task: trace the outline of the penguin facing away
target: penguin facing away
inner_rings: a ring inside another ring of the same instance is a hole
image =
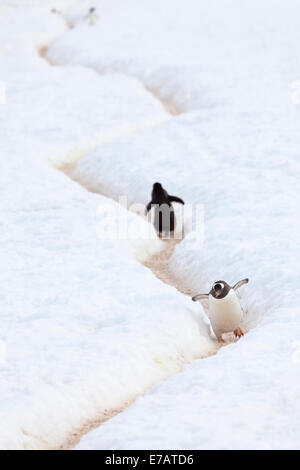
[[[153,185],[152,196],[151,200],[146,207],[146,214],[150,211],[153,205],[155,207],[154,224],[156,230],[160,236],[164,233],[164,234],[168,235],[172,232],[174,232],[176,220],[175,219],[174,208],[173,210],[172,202],[176,202],[184,205],[184,201],[178,197],[169,195],[165,189],[163,188],[161,184],[157,182]]]
[[[209,294],[200,294],[193,297],[192,300],[196,301],[200,299],[208,298],[209,302],[209,316],[213,330],[219,342],[224,342],[221,335],[224,333],[234,332],[235,336],[240,337],[244,335],[243,331],[239,326],[243,317],[243,312],[236,294],[236,290],[249,282],[248,278],[240,281],[232,287],[224,281],[219,281],[215,282]]]

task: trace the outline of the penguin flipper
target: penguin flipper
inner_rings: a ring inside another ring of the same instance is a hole
[[[174,196],[169,195],[169,201],[171,202],[175,202],[180,203],[184,205],[185,203],[181,198]]]
[[[239,288],[245,284],[246,284],[250,281],[249,280],[247,277],[246,279],[244,279],[235,284],[233,288],[235,290],[239,289]]]
[[[193,297],[192,298],[193,301],[196,301],[202,299],[207,299],[209,296],[209,294],[199,294]]]

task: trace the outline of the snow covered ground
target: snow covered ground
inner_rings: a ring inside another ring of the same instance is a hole
[[[128,403],[155,383],[182,369],[184,363],[216,351],[216,346],[209,336],[203,312],[194,313],[189,301],[172,288],[163,284],[137,262],[162,249],[163,243],[156,237],[149,240],[140,236],[154,230],[147,222],[105,198],[91,194],[49,165],[62,166],[75,160],[101,141],[161,122],[169,117],[159,102],[146,91],[136,80],[121,76],[101,77],[95,72],[79,67],[75,69],[50,67],[37,53],[51,38],[67,29],[61,18],[50,13],[48,8],[35,7],[5,11],[0,17],[1,45],[1,78],[6,84],[6,103],[0,107],[1,199],[1,261],[1,330],[0,445],[2,449],[58,448],[86,423],[109,416],[110,412]],[[127,220],[130,230],[129,239],[122,241],[100,237],[106,212],[116,210],[121,218]]]
[[[0,448],[58,448],[86,422],[125,405],[193,360],[217,352],[217,344],[209,335],[202,307],[156,279],[151,272],[139,264],[149,254],[158,254],[165,248],[160,240],[128,240],[125,246],[117,240],[98,239],[96,233],[98,218],[108,206],[120,211],[137,230],[147,231],[150,224],[110,200],[126,194],[130,203],[149,203],[151,185],[157,180],[188,203],[205,205],[205,245],[195,245],[192,231],[177,245],[167,268],[184,292],[206,292],[214,281],[222,277],[232,284],[248,275],[251,283],[241,291],[241,301],[247,313],[245,324],[249,334],[205,360],[194,360],[183,372],[161,383],[126,410],[83,438],[77,449],[190,448],[299,448],[300,429],[299,380],[300,367],[299,316],[299,193],[300,111],[293,98],[293,82],[300,79],[300,60],[296,49],[300,39],[298,24],[300,9],[298,0],[226,1],[171,0],[106,0],[77,2],[61,15],[50,13],[52,3],[18,2],[27,8],[5,8],[0,15],[0,79],[6,82],[7,100],[0,108],[0,134],[2,215],[1,252],[4,269],[1,275],[2,346],[6,356],[1,366]],[[101,196],[87,191],[49,165],[64,169],[70,177]],[[91,19],[87,10],[96,4],[97,14]]]

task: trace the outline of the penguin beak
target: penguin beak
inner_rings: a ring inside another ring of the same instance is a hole
[[[193,297],[192,298],[192,299],[194,302],[201,299],[207,299],[209,296],[209,294],[199,294]]]
[[[220,289],[219,291],[217,291],[215,292],[216,298],[220,297],[221,293]]]

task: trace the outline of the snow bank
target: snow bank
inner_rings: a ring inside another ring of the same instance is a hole
[[[58,167],[75,161],[91,149],[100,144],[157,124],[169,118],[162,105],[149,94],[137,80],[115,75],[100,77],[96,72],[81,67],[75,68],[51,68],[39,58],[35,50],[30,48],[26,51],[32,59],[32,68],[20,74],[19,66],[25,56],[23,46],[12,53],[8,52],[1,59],[4,63],[1,79],[5,82],[8,96],[7,104],[1,111],[5,128],[1,132],[9,132],[8,126],[12,125],[12,131],[17,135],[27,132],[27,140],[33,152],[43,148],[45,158]],[[19,119],[5,121],[4,114],[13,116],[18,115]],[[60,153],[55,149],[60,148]]]
[[[101,143],[112,140],[119,136],[130,134],[155,125],[170,117],[159,101],[153,98],[136,79],[118,75],[109,75],[101,78],[95,71],[81,67],[75,68],[49,68],[48,64],[38,56],[37,50],[43,51],[49,42],[68,29],[62,15],[51,13],[50,6],[40,8],[35,6],[22,9],[14,9],[7,14],[0,17],[0,40],[4,45],[0,58],[1,72],[1,79],[5,84],[9,99],[1,114],[18,115],[19,119],[4,121],[3,133],[9,132],[8,127],[12,121],[13,132],[17,135],[27,132],[28,145],[33,146],[33,153],[43,147],[45,156],[53,165],[60,166],[74,162],[88,151]],[[59,146],[60,153],[56,152]],[[49,145],[45,145],[47,139]]]
[[[6,358],[1,358],[1,405],[0,448],[6,449],[58,448],[69,435],[88,421],[133,399],[153,384],[180,370],[185,362],[214,350],[201,315],[192,313],[188,302],[173,290],[153,278],[152,274],[119,249],[118,242],[98,240],[96,236],[96,207],[108,204],[105,199],[87,194],[60,174],[33,163],[29,171],[30,158],[26,158],[26,185],[18,192],[5,198],[1,218],[6,224],[1,236],[1,258],[6,269],[1,272],[1,314],[2,328],[1,341],[5,346]],[[1,184],[5,194],[9,194],[9,185],[14,183],[6,177],[6,186]]]
[[[112,140],[119,136],[137,131],[156,124],[169,117],[159,102],[153,99],[136,80],[118,76],[99,77],[95,72],[82,68],[43,68],[35,75],[29,79],[17,78],[7,82],[7,92],[11,94],[10,100],[3,111],[19,115],[20,119],[13,123],[16,136],[26,130],[28,145],[32,145],[34,152],[43,147],[43,157],[47,159],[54,165],[60,167],[74,162],[88,151],[101,143]],[[132,106],[133,101],[137,106]],[[59,147],[60,152],[55,151]]]
[[[157,387],[145,397],[141,397],[127,410],[84,437],[75,450],[96,449],[198,449],[299,449],[299,410],[298,401],[299,379],[299,346],[292,341],[299,336],[299,323],[296,317],[293,322],[279,322],[253,330],[244,340],[221,349],[217,355],[203,361],[196,361],[191,365],[186,367],[184,372],[173,377]]]
[[[43,5],[32,5],[32,2],[8,2],[7,0],[0,11],[0,30],[1,52],[0,58],[1,76],[2,81],[7,76],[12,79],[12,72],[16,77],[19,72],[19,78],[26,79],[31,70],[36,66],[40,68],[41,64],[39,58],[35,52],[36,49],[42,49],[57,37],[68,29],[65,21],[62,16],[51,14],[49,2],[43,2]]]
[[[121,407],[159,381],[180,370],[186,362],[214,352],[216,348],[209,335],[203,312],[191,308],[189,300],[154,278],[151,272],[135,261],[130,252],[139,260],[162,249],[162,242],[156,238],[140,240],[141,234],[153,229],[147,222],[103,197],[90,194],[60,172],[50,167],[49,161],[58,166],[70,161],[104,138],[131,131],[147,123],[165,119],[166,114],[159,103],[134,80],[126,77],[99,77],[95,72],[80,68],[54,69],[38,56],[37,49],[49,26],[50,37],[54,23],[61,29],[61,19],[36,7],[12,12],[13,24],[5,14],[0,16],[0,32],[6,37],[4,29],[13,40],[12,52],[6,48],[0,58],[7,87],[6,105],[0,105],[0,174],[1,216],[0,249],[2,261],[0,307],[1,322],[0,345],[0,449],[58,449],[71,434],[96,417],[100,420],[115,408]],[[113,209],[127,222],[131,232],[121,243],[115,226],[115,238],[105,238],[102,231],[108,213]]]
[[[295,1],[255,1],[242,4],[235,0],[204,2],[191,1],[188,6],[180,0],[164,1],[130,0],[126,3],[114,0],[99,4],[99,22],[92,28],[83,22],[56,40],[47,53],[49,59],[64,65],[86,65],[102,73],[118,72],[136,77],[179,113],[186,113],[138,135],[125,137],[91,151],[71,172],[73,178],[92,189],[114,198],[125,193],[131,202],[149,202],[149,189],[154,181],[161,181],[169,191],[194,204],[202,203],[205,207],[205,244],[202,250],[194,246],[192,232],[176,249],[168,267],[181,279],[182,287],[194,292],[206,291],[216,279],[223,278],[232,284],[247,275],[251,283],[241,291],[241,301],[246,311],[246,325],[249,329],[259,322],[259,326],[239,342],[226,348],[216,357],[191,365],[186,372],[165,384],[86,438],[80,448],[118,448],[190,448],[261,448],[299,446],[298,361],[299,312],[298,297],[300,281],[299,252],[298,188],[299,160],[299,108],[292,103],[291,84],[298,78],[300,62],[293,49],[300,39],[298,26],[299,4]],[[113,158],[115,167],[109,167]]]

